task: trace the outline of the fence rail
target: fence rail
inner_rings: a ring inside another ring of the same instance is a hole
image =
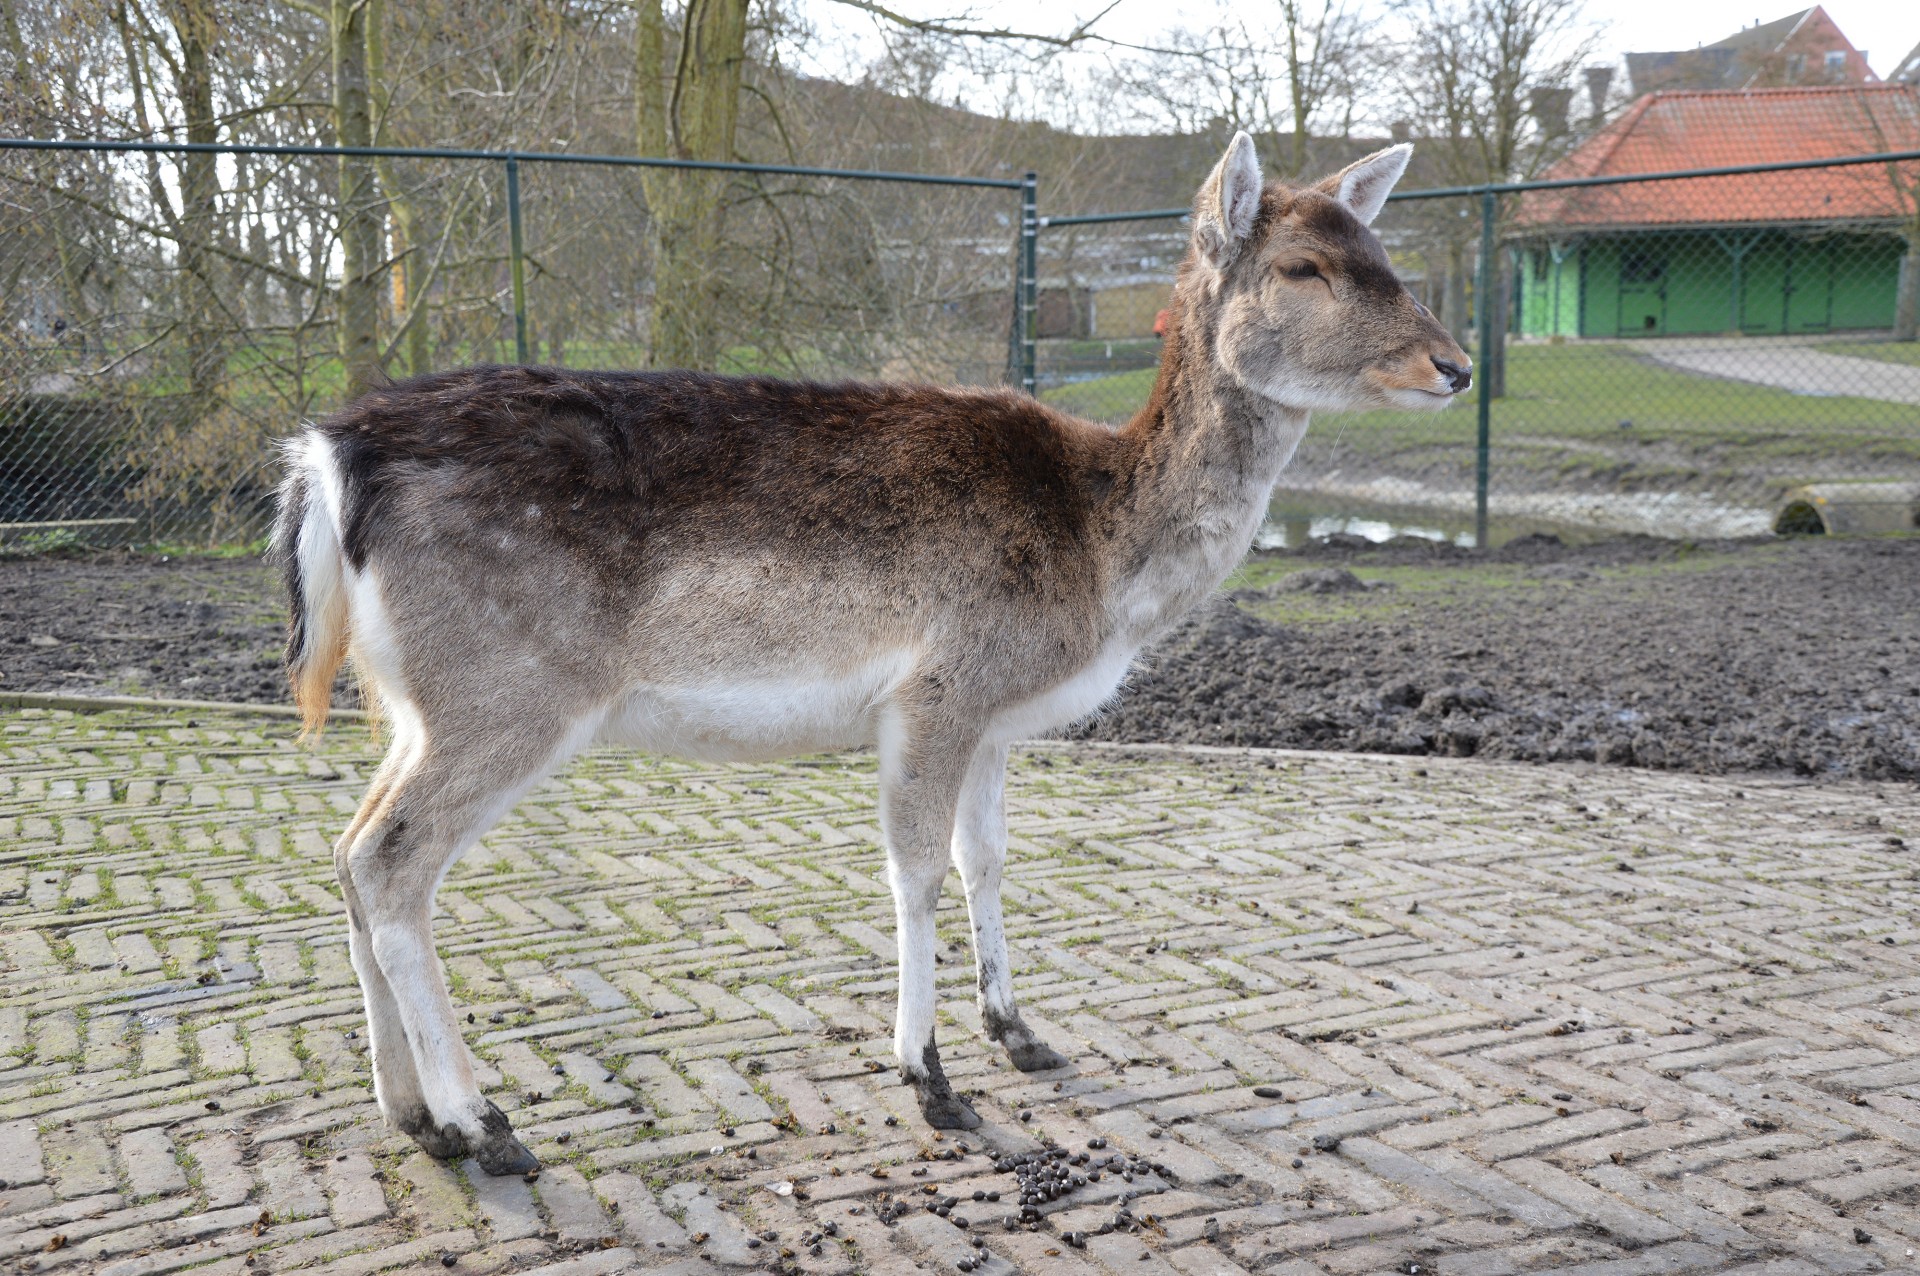
[[[727,370],[1033,384],[1032,265],[1037,179],[515,150],[2,138],[0,150],[0,266],[8,282],[0,316],[0,542],[234,540],[259,534],[272,484],[270,439],[338,403],[345,380],[336,348],[344,209],[330,165],[349,159],[381,164],[378,215],[392,286],[380,300],[384,363],[406,373],[488,359],[631,367],[647,363],[655,290],[654,209],[641,179],[728,182],[710,196],[732,226],[709,271],[718,362]],[[186,196],[195,156],[226,165],[211,225],[194,223]]]
[[[712,267],[719,363],[727,370],[1009,383],[1080,414],[1119,422],[1144,403],[1158,358],[1154,325],[1185,247],[1184,208],[1041,216],[1038,175],[987,177],[527,151],[5,138],[0,153],[0,542],[232,540],[258,535],[272,482],[270,440],[338,401],[344,385],[337,339],[341,216],[332,163],[357,158],[381,164],[382,354],[402,374],[486,359],[629,367],[646,362],[657,280],[648,181],[715,181],[730,230]],[[1911,526],[1920,484],[1920,347],[1897,326],[1920,285],[1920,151],[1395,192],[1377,227],[1403,277],[1477,356],[1474,414],[1345,413],[1319,418],[1277,497],[1269,541],[1353,528],[1375,536],[1399,530],[1481,545],[1530,528],[1699,535],[1767,529]],[[198,215],[183,197],[196,156],[227,167]],[[1706,211],[1674,219],[1654,208],[1674,183],[1709,192]]]

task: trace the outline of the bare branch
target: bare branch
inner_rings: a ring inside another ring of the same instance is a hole
[[[1088,42],[1097,42],[1115,47],[1144,48],[1111,39],[1092,30],[1093,26],[1114,9],[1121,0],[1113,0],[1092,17],[1080,23],[1064,35],[1021,31],[1009,28],[967,26],[950,19],[916,19],[871,0],[830,0],[834,3],[870,14],[904,29],[924,34],[957,38],[986,39],[1049,46],[1056,49],[1069,49]]]

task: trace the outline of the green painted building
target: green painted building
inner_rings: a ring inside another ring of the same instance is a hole
[[[1530,192],[1517,199],[1506,236],[1515,272],[1511,330],[1524,336],[1610,338],[1733,333],[1767,335],[1885,329],[1893,323],[1905,232],[1916,216],[1910,192],[1920,185],[1920,165],[1863,165]],[[1550,178],[1608,176],[1813,159],[1920,147],[1920,91],[1904,84],[1849,85],[1647,94],[1544,175]]]
[[[1904,240],[1890,227],[1875,229],[1748,228],[1624,230],[1515,243],[1517,273],[1515,331],[1525,336],[1618,337],[1733,333],[1761,335],[1887,328],[1892,324]]]

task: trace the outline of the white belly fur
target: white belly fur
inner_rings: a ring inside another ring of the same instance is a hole
[[[755,679],[703,685],[641,685],[630,689],[612,709],[599,731],[599,739],[652,753],[706,761],[760,761],[876,744],[885,705],[912,670],[913,654],[902,650],[873,661],[849,674],[810,676],[797,671],[779,679]],[[1133,645],[1111,641],[1095,660],[1049,691],[997,714],[986,733],[996,743],[1036,737],[1088,716],[1111,698],[1132,665]]]
[[[632,746],[647,752],[707,761],[758,761],[874,744],[883,707],[912,668],[913,653],[903,651],[886,654],[844,675],[790,671],[784,676],[699,685],[640,685],[629,690],[613,709],[600,731],[600,739]]]
[[[1095,659],[1064,681],[1036,697],[1002,711],[996,717],[988,734],[993,743],[1003,743],[1038,737],[1088,717],[1112,699],[1131,666],[1138,649],[1131,643],[1112,638]]]

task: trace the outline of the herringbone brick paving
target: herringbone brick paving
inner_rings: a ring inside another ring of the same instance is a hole
[[[1920,975],[1914,961],[1919,803],[1912,789],[1358,757],[1037,747],[1015,754],[1008,909],[1027,1020],[1075,1062],[1055,1075],[1019,1075],[978,1034],[965,914],[954,882],[944,909],[943,1056],[988,1123],[964,1136],[932,1134],[888,1065],[893,950],[868,759],[730,768],[595,753],[540,789],[454,871],[440,895],[439,942],[488,1087],[547,1166],[533,1183],[439,1165],[382,1126],[371,1102],[361,1011],[328,853],[379,750],[361,727],[341,726],[307,750],[281,720],[204,713],[0,711],[0,941],[0,1263],[32,1272],[518,1271],[950,1271],[984,1253],[984,1272],[1157,1273],[1843,1272],[1910,1268],[1920,1244]],[[1058,1202],[1038,1230],[1005,1230],[1006,1205],[971,1197],[1014,1186],[991,1160],[1048,1138],[1077,1151],[1093,1137],[1162,1167],[1129,1183],[1109,1175]],[[967,1230],[920,1207],[952,1197]]]

